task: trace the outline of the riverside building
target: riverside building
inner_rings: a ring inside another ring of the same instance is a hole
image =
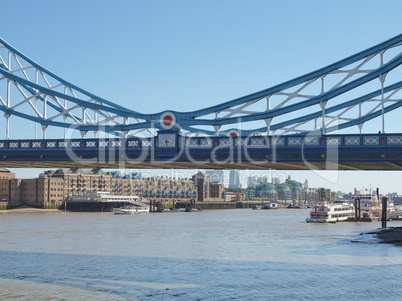
[[[218,183],[211,183],[208,178],[202,173],[190,179],[159,177],[152,177],[142,178],[140,173],[121,174],[120,172],[106,172],[100,169],[87,170],[75,168],[69,169],[48,170],[34,179],[16,179],[14,174],[7,170],[0,170],[0,183],[1,195],[0,206],[14,207],[24,205],[46,208],[59,208],[63,202],[70,199],[74,196],[82,196],[100,192],[107,192],[111,195],[130,196],[137,195],[142,199],[167,206],[171,206],[178,203],[218,201],[225,201],[226,196],[224,190],[224,186]]]
[[[279,180],[272,181],[275,183],[268,183],[266,178],[263,178],[262,183],[256,185],[254,188],[246,190],[246,199],[252,200],[253,199],[260,199],[268,201],[278,201],[282,202],[286,204],[292,202],[296,202],[301,201],[302,190],[303,186],[302,184],[293,180],[289,177],[284,183],[279,183]]]
[[[215,183],[211,182],[209,178],[204,172],[199,172],[193,176],[192,180],[195,185],[197,189],[198,193],[196,200],[199,202],[223,201],[226,199],[226,194],[224,190],[224,186],[219,183]]]
[[[32,179],[16,179],[14,174],[3,168],[0,172],[1,206],[15,207],[24,204],[35,207],[52,208],[58,208],[64,199],[64,184],[61,179],[53,178],[49,178],[46,176],[42,175],[38,178]]]

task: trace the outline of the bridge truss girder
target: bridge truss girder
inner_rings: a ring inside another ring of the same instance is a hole
[[[79,131],[84,138],[90,131],[96,136],[99,131],[122,137],[137,136],[155,136],[158,129],[175,129],[188,136],[248,135],[257,133],[264,135],[279,135],[318,132],[325,134],[352,127],[358,127],[360,131],[365,123],[376,118],[382,117],[381,131],[385,130],[384,122],[386,114],[399,108],[402,104],[400,73],[402,61],[402,34],[321,69],[267,89],[204,109],[190,112],[163,111],[152,114],[145,114],[122,107],[74,85],[44,68],[0,38],[0,107],[6,119],[6,139],[10,138],[9,119],[15,116],[35,123],[35,139],[37,135],[37,125],[41,126],[44,138],[49,127],[64,129],[64,136],[68,130]]]

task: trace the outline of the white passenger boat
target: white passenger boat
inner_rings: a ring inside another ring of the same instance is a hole
[[[306,219],[306,222],[313,223],[332,223],[340,221],[345,221],[349,218],[354,218],[354,208],[353,204],[347,203],[334,203],[332,204],[324,203],[314,207],[314,209],[310,213],[310,217]]]
[[[113,208],[113,213],[116,214],[136,214],[145,213],[149,213],[149,207],[142,207],[130,206],[126,205],[128,206],[123,206],[119,208]]]
[[[354,203],[356,200],[360,200],[361,214],[367,213],[369,216],[376,217],[380,217],[382,212],[382,201],[380,201],[377,197],[377,195],[369,194],[355,194],[357,195],[352,195],[352,199]],[[394,202],[388,200],[387,203],[387,207],[388,211],[392,212],[394,209]]]

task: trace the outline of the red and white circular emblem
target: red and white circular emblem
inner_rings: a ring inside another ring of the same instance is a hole
[[[160,120],[160,125],[165,129],[170,129],[174,127],[176,123],[176,119],[175,115],[171,112],[165,112],[161,115]]]
[[[229,132],[228,130],[227,136],[231,137],[235,137],[239,136],[239,132],[236,130],[230,130]]]

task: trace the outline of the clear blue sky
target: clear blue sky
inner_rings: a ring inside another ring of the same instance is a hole
[[[340,1],[235,1],[152,1],[120,0],[108,1],[98,0],[42,1],[21,0],[17,1],[3,1],[2,6],[0,36],[5,40],[37,62],[63,78],[93,93],[137,111],[151,113],[168,109],[180,111],[190,111],[212,105],[258,91],[322,67],[400,34],[402,2],[395,0],[374,1],[370,0]],[[341,172],[337,180],[328,181],[332,176],[318,176],[311,172],[291,172],[294,178],[303,181],[308,178],[311,186],[325,186],[338,190],[350,191],[355,187],[379,186],[384,192],[393,191],[402,192],[402,172]],[[24,136],[26,128],[18,127],[18,120],[13,119],[11,136]],[[37,170],[16,171],[20,177],[37,175]],[[0,122],[0,139],[4,137],[4,117]]]

